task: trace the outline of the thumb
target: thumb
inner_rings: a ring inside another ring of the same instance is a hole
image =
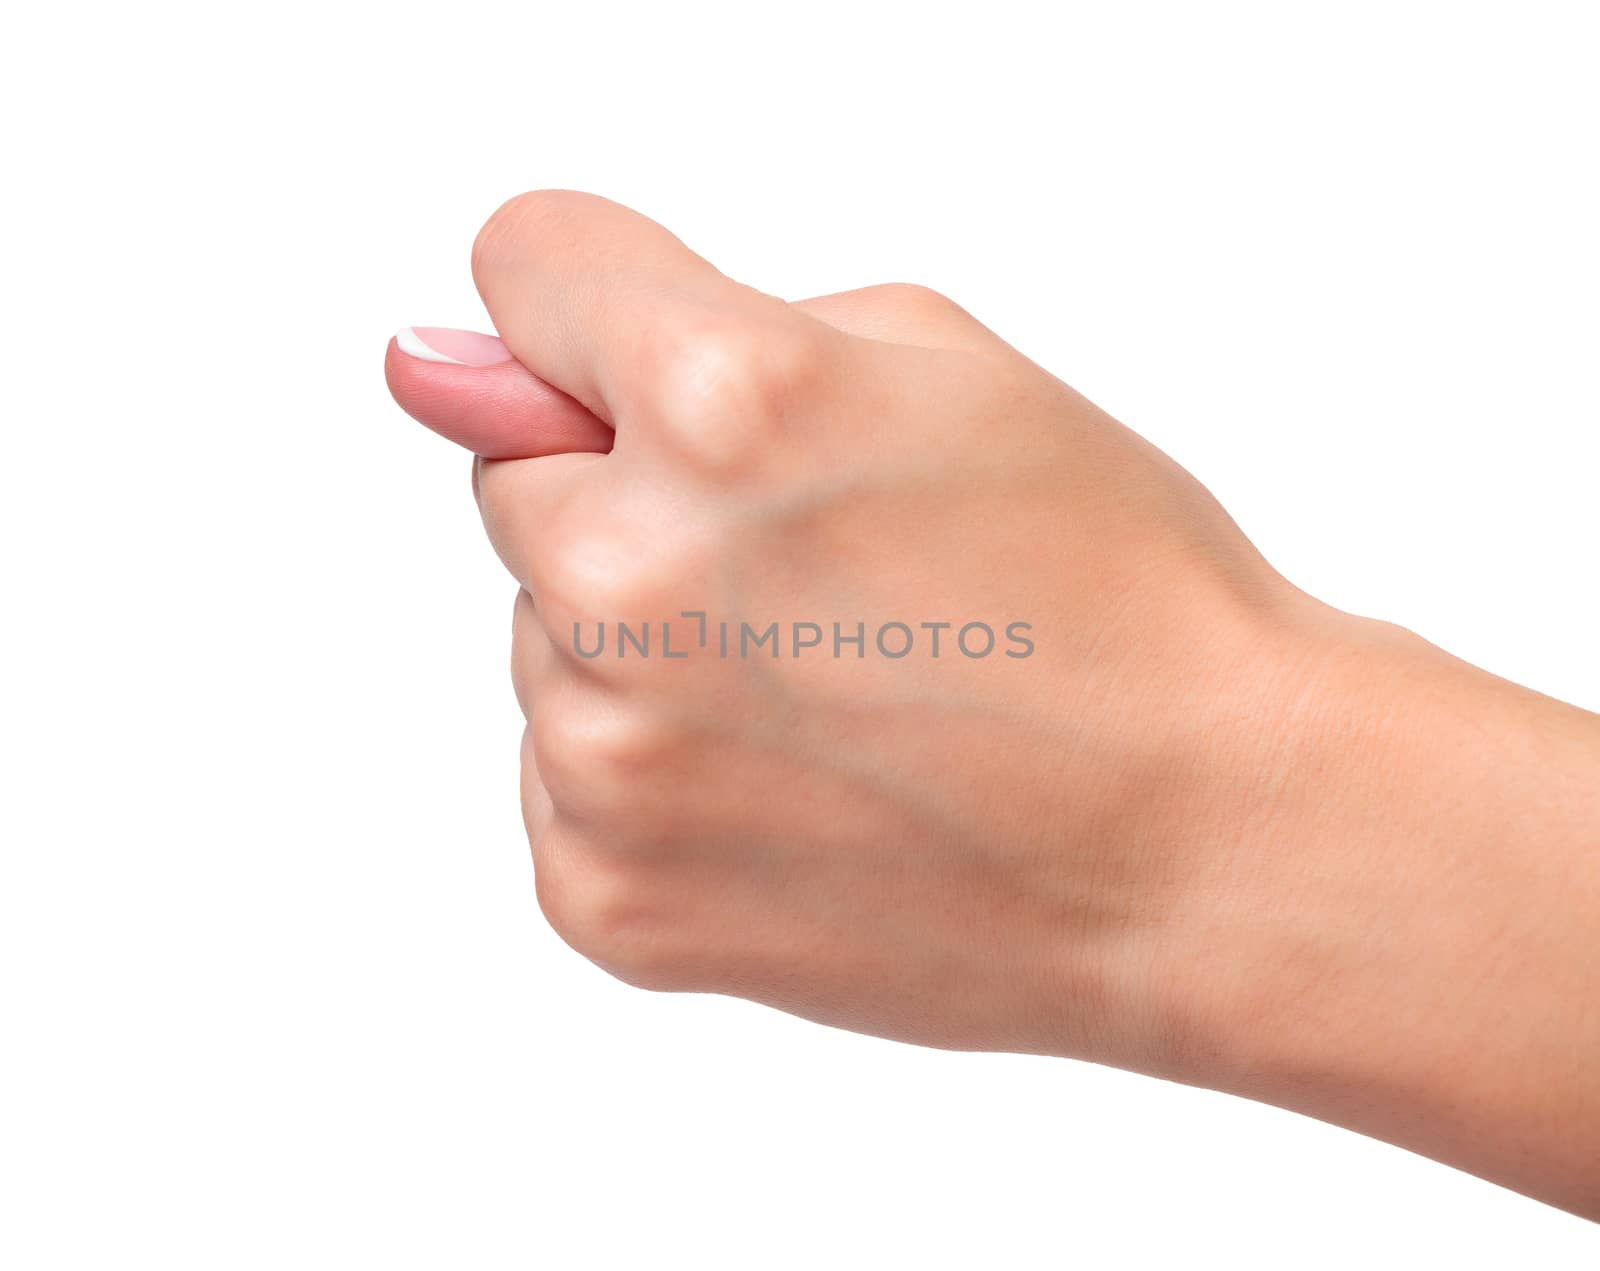
[[[443,328],[408,327],[390,340],[385,357],[385,376],[392,396],[407,414],[448,439],[486,458],[528,458],[575,451],[608,452],[615,438],[611,428],[570,397],[543,381],[522,365],[496,336]]]

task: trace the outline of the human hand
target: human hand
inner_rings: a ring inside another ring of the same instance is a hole
[[[389,351],[390,386],[409,411],[480,453],[474,481],[489,538],[517,581],[513,680],[526,717],[523,798],[541,907],[572,946],[632,984],[740,995],[831,1024],[924,1044],[1076,1056],[1286,1102],[1567,1200],[1538,1172],[1473,1157],[1477,1121],[1441,1110],[1418,1131],[1356,1105],[1417,1099],[1420,1076],[1466,1048],[1497,1005],[1477,984],[1414,1045],[1415,1062],[1361,1067],[1398,1012],[1434,1014],[1428,995],[1468,957],[1454,927],[1504,906],[1505,872],[1482,865],[1485,771],[1504,789],[1506,766],[1492,750],[1458,754],[1448,766],[1418,724],[1526,715],[1532,698],[1455,663],[1405,633],[1331,611],[1284,582],[1189,474],[940,296],[912,287],[877,288],[790,305],[727,279],[656,224],[596,197],[546,191],[507,203],[478,237],[473,272],[509,359],[469,369]],[[1475,795],[1458,836],[1407,815],[1408,789]],[[1560,992],[1530,1003],[1541,1019],[1570,997],[1575,946],[1562,936]],[[1551,724],[1586,765],[1594,733],[1571,712]],[[1497,1087],[1499,1066],[1464,1065],[1472,1096]],[[1421,905],[1445,889],[1464,907],[1441,923]],[[1594,883],[1582,861],[1533,889]],[[1581,800],[1555,817],[1569,836],[1590,814]],[[1325,1036],[1331,1018],[1359,1039],[1346,1050]],[[1534,1095],[1497,1115],[1532,1115]],[[1397,845],[1416,849],[1394,881]]]

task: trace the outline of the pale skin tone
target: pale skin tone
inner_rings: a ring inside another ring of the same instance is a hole
[[[491,543],[517,581],[512,678],[524,713],[523,804],[543,912],[571,946],[631,984],[739,995],[830,1024],[925,1045],[1078,1057],[1269,1101],[1402,1145],[1592,1218],[1600,1218],[1600,718],[1462,664],[1408,631],[1330,609],[1281,578],[1191,475],[939,295],[896,285],[790,304],[728,279],[651,220],[594,196],[540,191],[502,206],[476,240],[472,268],[510,360],[464,367],[388,351],[389,384],[408,412],[479,453],[473,483]],[[800,655],[719,658],[684,610],[751,625],[817,623],[828,638]],[[930,655],[927,634],[900,660],[871,647],[879,624],[976,620],[1003,634],[992,656]],[[600,622],[652,626],[657,657],[578,656]],[[867,629],[867,654],[833,657],[833,623]],[[1003,657],[1010,621],[1030,623],[1031,657]],[[659,657],[660,626],[670,619],[679,660]]]

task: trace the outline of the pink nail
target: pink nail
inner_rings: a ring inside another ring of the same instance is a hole
[[[421,360],[477,367],[495,365],[512,360],[512,354],[502,341],[494,336],[457,329],[425,327],[407,327],[398,332],[394,338],[401,352]]]

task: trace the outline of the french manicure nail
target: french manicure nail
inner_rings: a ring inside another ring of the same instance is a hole
[[[503,342],[495,336],[457,329],[425,327],[407,327],[396,333],[395,340],[400,351],[412,357],[433,362],[479,367],[494,365],[512,360],[512,354]]]

